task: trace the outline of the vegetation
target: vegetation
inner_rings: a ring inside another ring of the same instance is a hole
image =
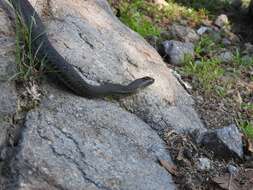
[[[8,80],[15,80],[17,85],[17,90],[21,90],[22,97],[18,103],[17,115],[24,111],[26,112],[35,107],[38,106],[41,99],[41,92],[38,85],[38,80],[42,75],[44,71],[45,59],[40,60],[36,57],[39,50],[39,47],[34,54],[34,50],[32,44],[34,40],[32,36],[32,32],[33,22],[28,28],[19,14],[12,6],[9,0],[5,0],[9,5],[15,12],[15,59],[17,73]]]
[[[119,5],[118,10],[120,17],[119,17],[122,22],[126,24],[132,29],[140,34],[144,37],[152,35],[155,36],[159,36],[160,34],[160,28],[156,26],[139,10],[144,7],[144,3],[145,4],[143,0],[135,0],[130,3],[124,2],[125,1],[120,2],[120,7]]]
[[[28,28],[25,24],[17,11],[15,11],[15,37],[16,41],[15,56],[15,60],[17,68],[17,74],[10,79],[14,79],[24,81],[30,81],[36,79],[41,76],[43,69],[44,64],[44,60],[38,60],[37,58],[37,54],[39,50],[38,48],[36,52],[34,55],[32,48],[32,44],[34,39],[32,39],[32,26],[33,22]],[[9,5],[12,7],[11,3],[9,1]]]
[[[197,24],[207,17],[206,11],[203,9],[196,11],[190,8],[185,7],[177,4],[172,1],[168,1],[168,5],[164,7],[160,7],[146,0],[116,0],[118,1],[112,0],[108,0],[113,6],[117,16],[121,19],[120,20],[132,29],[140,34],[145,37],[151,35],[155,36],[159,36],[162,28],[166,27],[165,25],[170,23],[173,21],[178,21],[183,18],[187,18],[192,24]]]
[[[246,136],[252,138],[253,125],[252,123],[253,107],[249,99],[250,93],[246,84],[253,81],[253,76],[249,75],[248,71],[253,69],[253,57],[245,57],[239,48],[229,50],[233,53],[232,60],[228,63],[222,62],[217,56],[217,52],[221,52],[226,48],[223,43],[217,39],[217,34],[202,35],[199,41],[195,45],[195,57],[186,56],[182,67],[175,68],[182,76],[186,80],[190,82],[194,90],[193,94],[202,94],[207,102],[211,99],[220,102],[237,114],[232,116],[234,119],[239,120],[238,125],[242,129]],[[163,38],[160,35],[162,31],[166,31],[168,26],[173,22],[178,22],[185,21],[189,26],[194,27],[199,26],[204,22],[215,18],[213,17],[230,8],[231,1],[209,0],[211,1],[201,0],[166,0],[167,4],[162,7],[153,3],[148,0],[110,0],[115,12],[122,22],[143,36],[157,36]],[[221,38],[227,35],[225,30],[229,30],[232,26],[228,25],[220,33]],[[244,4],[250,2],[245,0]]]
[[[238,124],[242,130],[244,134],[245,134],[247,138],[249,138],[253,139],[253,124],[248,121],[242,121],[238,123]]]
[[[233,50],[233,60],[229,63],[222,63],[218,58],[214,56],[216,52],[223,49],[224,45],[216,40],[213,36],[207,35],[203,35],[195,45],[195,57],[185,57],[184,65],[176,69],[180,72],[183,77],[190,81],[194,89],[200,91],[208,99],[210,96],[218,99],[225,98],[236,102],[232,94],[243,88],[238,82],[243,80],[253,81],[253,76],[248,76],[247,71],[253,68],[253,58],[245,58],[242,54],[239,49]],[[216,12],[224,7],[228,7],[228,1],[220,1],[215,4],[216,0],[212,0],[207,2],[202,0],[192,0],[188,1],[180,0],[176,1],[168,0],[166,6],[160,7],[147,0],[110,0],[110,1],[121,21],[140,34],[144,37],[151,36],[160,36],[161,32],[166,30],[168,24],[182,20],[186,20],[190,26],[194,27],[210,17]],[[32,26],[26,27],[19,15],[16,13],[16,60],[18,72],[13,78],[25,81],[34,80],[41,76],[44,65],[44,60],[38,60],[36,54],[33,54],[32,47],[33,41],[31,31]],[[233,109],[240,113],[236,119],[241,121],[238,123],[247,136],[251,137],[253,107],[249,100],[247,95],[244,95],[239,102]],[[233,76],[228,80],[223,78],[229,78],[229,76]]]
[[[185,76],[191,77],[195,78],[192,80],[197,80],[206,93],[210,93],[210,91],[215,89],[218,79],[223,75],[224,71],[220,66],[220,61],[217,59],[208,59],[206,60],[202,58],[196,65],[196,62],[192,59],[186,59],[185,62],[184,66],[182,69],[183,72]]]

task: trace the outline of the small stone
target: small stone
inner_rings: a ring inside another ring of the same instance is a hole
[[[227,167],[229,173],[234,176],[238,173],[239,169],[235,166],[231,164],[230,163]]]
[[[208,131],[204,133],[201,137],[200,144],[212,151],[213,151],[216,156],[221,158],[224,159],[231,159],[232,157],[241,159],[242,157],[243,159],[243,148],[242,137],[240,132],[235,124],[234,124],[229,125],[229,126],[221,128]]]
[[[193,43],[199,40],[199,37],[197,33],[192,28],[185,26],[184,26],[177,24],[172,24],[174,25],[170,26],[169,30],[171,34],[174,39],[183,40],[185,42],[193,42]]]
[[[180,65],[183,63],[185,54],[186,55],[189,55],[193,57],[194,55],[194,45],[191,43],[185,43],[173,40],[169,40],[171,41],[165,41],[162,43],[164,55],[168,62],[174,65]]]
[[[209,159],[204,157],[200,158],[199,157],[197,164],[197,168],[202,171],[206,171],[210,169],[211,168],[211,164]]]
[[[240,41],[239,37],[230,31],[228,30],[224,30],[226,36],[231,42],[232,43],[236,43],[240,42]]]
[[[202,35],[208,31],[209,30],[211,29],[208,27],[202,26],[197,30],[197,34]]]
[[[47,97],[51,100],[52,100],[56,97],[52,94],[51,94]]]
[[[229,22],[228,17],[224,14],[220,14],[222,15],[219,15],[215,21],[215,25],[220,27],[221,28],[229,24]]]
[[[252,56],[246,55],[244,55],[241,59],[243,64],[247,65],[252,64],[253,64],[253,60]],[[250,72],[250,71],[249,70],[249,72]]]
[[[204,98],[201,96],[199,95],[195,97],[198,102],[204,102]]]
[[[223,38],[222,40],[222,44],[227,46],[232,44],[231,41],[226,38]]]
[[[167,2],[164,0],[152,0],[152,2],[160,8],[165,7],[163,6],[168,6],[168,2]]]
[[[233,54],[229,51],[225,51],[227,52],[222,52],[222,53],[218,55],[218,59],[222,62],[225,63],[229,63],[233,61]]]
[[[203,63],[199,60],[196,60],[194,63],[197,65],[201,65]]]
[[[253,45],[250,43],[245,43],[244,45],[244,49],[243,53],[249,55],[253,55]]]
[[[222,40],[221,33],[219,31],[209,30],[211,31],[207,31],[209,36],[210,36],[210,37],[214,42],[218,43]]]

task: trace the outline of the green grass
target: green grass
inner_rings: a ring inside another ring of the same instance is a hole
[[[228,36],[224,31],[217,32],[215,31],[203,35],[197,43],[195,43],[195,57],[185,56],[183,67],[178,67],[176,68],[185,79],[190,81],[193,87],[193,91],[197,91],[205,97],[221,101],[230,110],[232,109],[239,114],[235,119],[240,120],[237,123],[247,138],[253,138],[253,125],[252,121],[253,105],[249,101],[249,95],[245,87],[238,81],[242,80],[246,82],[253,81],[253,76],[249,76],[249,71],[253,69],[253,58],[251,57],[246,58],[240,50],[229,49],[221,42],[223,38]],[[208,0],[167,0],[168,5],[162,8],[143,0],[111,0],[118,11],[118,15],[122,22],[143,36],[155,35],[161,38],[160,32],[167,29],[173,23],[183,20],[191,27],[200,26],[203,21],[211,17],[213,20],[225,9],[230,8],[230,2],[226,0]],[[234,55],[232,61],[222,63],[218,58],[220,53],[226,51],[230,51]],[[245,91],[241,95],[242,103],[236,104],[235,102],[237,97],[234,96],[238,90],[240,92]],[[231,27],[228,24],[227,28]]]
[[[196,10],[192,8],[179,5],[179,4],[172,1],[167,1],[168,4],[162,8],[155,5],[151,3],[144,3],[142,9],[145,15],[149,15],[152,18],[158,23],[162,21],[168,22],[179,21],[183,19],[187,20],[191,23],[200,24],[203,19],[207,18],[207,13],[205,9],[199,9],[197,12]]]
[[[211,89],[215,92],[220,96],[224,97],[226,93],[226,89],[223,86],[219,85],[219,81],[220,77],[224,75],[224,70],[221,65],[221,62],[216,58],[210,58],[209,55],[211,52],[218,48],[219,45],[215,43],[213,39],[209,36],[205,35],[200,38],[200,39],[195,45],[194,52],[195,50],[195,57],[199,59],[196,63],[194,58],[186,56],[184,62],[183,66],[181,70],[185,76],[192,78],[193,81],[197,88],[202,88],[205,92],[210,93]]]
[[[233,64],[234,62],[234,67],[243,66],[247,67],[248,66],[253,66],[253,59],[252,57],[244,58],[241,54],[239,50],[237,49],[234,55],[234,59]]]
[[[247,104],[243,104],[242,103],[241,108],[247,111],[253,112],[253,103],[249,103]]]
[[[244,134],[247,138],[249,138],[253,139],[253,124],[248,121],[241,121],[239,122],[238,122],[241,129]]]
[[[197,44],[195,46],[195,52],[196,56],[201,57],[214,50],[216,46],[215,42],[208,36],[204,36],[202,37],[201,37]]]
[[[12,77],[11,76],[11,80],[13,79],[17,80],[26,81],[33,80],[38,78],[42,75],[43,69],[45,63],[45,59],[39,60],[37,58],[37,54],[39,50],[39,48],[37,49],[35,53],[33,53],[32,46],[33,41],[32,36],[32,27],[34,23],[33,23],[28,27],[26,26],[18,12],[15,9],[15,45],[16,43],[15,50],[15,60],[17,69],[17,73]],[[5,1],[10,5],[14,11],[14,9],[9,0]]]
[[[209,91],[214,90],[216,85],[219,78],[223,75],[224,71],[220,66],[220,61],[216,59],[212,59],[204,60],[205,59],[200,60],[197,64],[193,59],[187,59],[186,57],[184,65],[182,69],[184,75],[192,77],[194,79],[195,79],[206,92],[211,92]]]
[[[134,0],[130,3],[124,2],[122,2],[119,7],[120,17],[119,15],[120,20],[132,29],[144,37],[149,36],[159,36],[160,34],[160,28],[156,26],[152,22],[152,21],[147,18],[140,10],[144,5],[144,1],[142,0]]]
[[[197,23],[201,23],[201,21],[207,17],[205,10],[203,9],[196,11],[193,9],[178,5],[172,1],[168,1],[168,5],[161,8],[154,4],[144,0],[119,0],[115,2],[114,0],[108,1],[115,6],[114,7],[117,11],[117,15],[121,21],[135,31],[140,34],[144,37],[149,36],[159,36],[162,30],[164,23],[169,23],[173,21],[179,21],[183,19],[190,21],[193,24]]]

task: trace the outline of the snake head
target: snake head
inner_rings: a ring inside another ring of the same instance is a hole
[[[130,84],[129,87],[134,89],[143,88],[152,84],[155,82],[155,79],[154,79],[150,77],[147,76],[142,78],[137,79]]]

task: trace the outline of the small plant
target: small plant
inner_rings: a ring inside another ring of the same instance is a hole
[[[35,23],[32,22],[30,26],[28,27],[26,26],[21,17],[19,14],[19,12],[15,10],[11,3],[7,0],[7,2],[15,11],[15,40],[16,44],[15,49],[15,60],[17,68],[17,74],[10,78],[25,81],[36,79],[41,76],[43,69],[45,61],[45,59],[39,60],[37,58],[37,54],[39,50],[39,47],[34,53],[32,45],[34,39],[32,39],[32,28]]]
[[[227,93],[227,89],[225,87],[218,85],[216,85],[214,89],[216,93],[219,97],[225,97]]]
[[[160,34],[160,29],[153,24],[140,10],[141,6],[142,8],[144,4],[144,1],[142,0],[135,0],[130,3],[124,2],[123,2],[120,4],[119,9],[120,14],[119,17],[121,21],[127,25],[132,29],[143,36],[143,37],[150,36],[159,36]]]
[[[253,66],[253,58],[251,57],[243,57],[238,49],[237,49],[234,55],[234,59],[233,64],[234,62],[234,67],[243,66]]]
[[[166,6],[160,7],[156,5],[151,3],[145,2],[142,7],[142,10],[144,14],[151,17],[155,22],[159,23],[164,21],[168,22],[181,20],[182,18],[187,20],[191,22],[192,23],[200,23],[203,19],[207,18],[207,13],[204,8],[197,11],[191,8],[186,7],[178,5],[177,3],[170,1],[168,1]]]
[[[249,138],[253,139],[253,124],[248,121],[241,121],[239,122],[238,122],[241,129],[244,134],[247,138]]]
[[[209,52],[213,51],[215,49],[216,45],[212,39],[208,36],[203,36],[203,38],[202,36],[197,44],[196,43],[195,50],[195,54],[200,57],[201,57],[205,55]]]
[[[178,5],[178,4],[172,1],[167,1],[167,5],[162,7],[148,1],[142,0],[117,0],[119,1],[113,0],[108,1],[112,4],[117,11],[117,15],[121,21],[132,29],[140,34],[145,37],[148,36],[159,36],[162,28],[164,28],[164,23],[169,23],[173,21],[179,21],[183,19],[189,21],[192,25],[201,23],[203,19],[207,18],[207,14],[204,8],[197,11],[193,9]]]
[[[185,75],[190,76],[194,79],[196,79],[200,84],[203,89],[207,92],[209,92],[214,89],[219,78],[223,75],[224,71],[223,70],[220,66],[220,61],[216,59],[210,59],[206,60],[202,59],[198,62],[196,62],[192,59],[186,59],[183,67],[182,70]]]
[[[241,105],[241,109],[243,109],[245,111],[253,114],[253,103],[244,103],[242,104]]]

